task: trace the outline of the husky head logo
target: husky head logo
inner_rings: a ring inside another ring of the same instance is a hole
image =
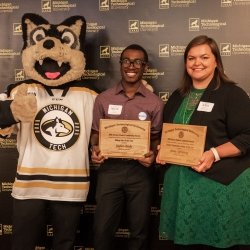
[[[56,117],[55,119],[50,119],[52,120],[47,121],[43,124],[41,126],[42,131],[45,133],[54,137],[66,136],[70,134],[73,130],[71,124],[65,121],[62,121],[62,119]]]

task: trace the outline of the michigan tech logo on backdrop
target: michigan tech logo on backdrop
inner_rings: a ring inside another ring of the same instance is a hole
[[[136,3],[135,1],[125,0],[99,0],[99,11],[109,11],[110,9],[113,10],[127,10],[131,7],[133,7],[137,4]]]
[[[15,69],[15,81],[21,81],[25,80],[25,74],[24,69]]]
[[[220,43],[220,52],[221,56],[231,56],[231,43]]]
[[[100,58],[110,58],[110,46],[100,46]]]
[[[22,35],[22,28],[21,23],[13,23],[13,35]]]
[[[13,13],[14,11],[19,10],[20,6],[15,4],[16,3],[12,3],[11,1],[1,1],[0,4],[0,13]]]
[[[250,55],[250,44],[245,44],[237,43],[233,44],[229,43],[220,43],[220,52],[221,56],[222,56],[241,55],[248,56]]]
[[[189,31],[199,31],[200,29],[200,19],[198,18],[189,18]]]
[[[109,0],[99,0],[99,11],[108,11],[109,9]]]
[[[170,6],[169,0],[159,0],[159,9],[169,9],[169,5]]]
[[[231,7],[232,5],[232,0],[221,0],[221,7]]]
[[[139,32],[139,28],[140,24],[139,26],[139,20],[130,20],[128,21],[129,23],[128,22],[129,28],[129,33],[135,33]]]
[[[79,120],[74,112],[69,108],[63,105],[55,104],[51,104],[44,107],[37,113],[34,123],[34,133],[38,141],[45,147],[51,150],[58,151],[65,150],[75,144],[75,143],[79,137],[80,133],[80,125]]]
[[[41,3],[42,12],[51,12],[52,10],[51,4],[51,0],[42,0]]]
[[[77,4],[72,2],[73,1],[63,0],[64,1],[56,0],[41,0],[41,10],[43,13],[50,12],[68,12],[73,8],[77,8]]]
[[[169,49],[169,44],[159,44],[159,57],[169,57],[170,54]]]

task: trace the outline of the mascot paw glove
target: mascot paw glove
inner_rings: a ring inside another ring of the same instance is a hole
[[[33,122],[37,111],[37,101],[35,95],[33,94],[28,93],[28,85],[24,84],[23,84],[18,87],[18,88],[17,92],[14,97],[14,99],[11,104],[11,110],[14,118],[17,122],[21,121],[22,122]]]

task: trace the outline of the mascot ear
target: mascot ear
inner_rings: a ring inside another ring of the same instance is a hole
[[[22,20],[22,25],[23,39],[24,43],[23,48],[24,50],[28,45],[28,39],[31,32],[35,28],[39,25],[45,24],[46,25],[50,23],[47,20],[40,16],[36,14],[31,13],[27,13],[23,15]]]
[[[62,26],[65,26],[70,27],[79,38],[80,46],[80,50],[83,51],[85,38],[86,32],[86,21],[84,17],[82,16],[71,16],[63,21],[63,22],[58,25]]]

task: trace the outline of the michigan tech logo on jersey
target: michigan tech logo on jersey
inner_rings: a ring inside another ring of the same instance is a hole
[[[80,133],[80,125],[79,120],[74,112],[69,108],[63,105],[55,104],[51,104],[44,107],[37,113],[34,123],[34,132],[37,139],[43,146],[51,150],[58,151],[65,150],[70,147],[76,142],[79,137]]]

